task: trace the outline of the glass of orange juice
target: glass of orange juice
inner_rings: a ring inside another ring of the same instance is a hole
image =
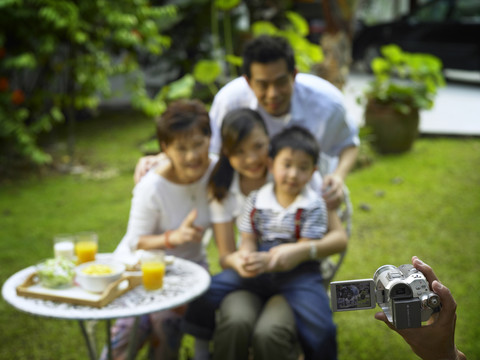
[[[75,252],[77,257],[77,263],[80,264],[85,262],[94,261],[96,257],[96,254],[98,250],[98,235],[94,232],[83,232],[76,234],[75,248]]]
[[[142,280],[145,290],[155,290],[163,288],[163,280],[165,273],[164,251],[158,250],[152,250],[150,251],[145,251],[142,255],[141,260]]]

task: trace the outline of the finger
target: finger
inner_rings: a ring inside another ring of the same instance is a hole
[[[204,228],[201,226],[194,225],[191,227],[201,235],[199,236],[203,236],[204,232]]]
[[[412,256],[412,263],[414,267],[418,270],[423,273],[430,285],[431,286],[434,280],[435,280],[439,281],[433,270],[430,266],[426,264],[416,256]]]
[[[341,205],[342,201],[341,197],[335,197],[337,198],[325,199],[328,211],[329,210],[335,210]]]
[[[203,230],[199,230],[195,227],[190,227],[192,228],[188,228],[189,234],[190,232],[190,237],[192,241],[199,242],[202,240],[203,236]]]
[[[245,270],[251,272],[257,272],[261,270],[262,268],[262,264],[257,262],[255,263],[245,264],[244,267]]]
[[[244,263],[248,261],[249,256],[249,252],[248,252],[244,250],[239,250],[238,253],[239,257],[242,261]]]
[[[335,184],[332,184],[322,189],[322,197],[326,200],[336,195],[336,189],[334,185]]]
[[[256,272],[252,271],[252,264],[248,265],[244,263],[240,266],[241,272],[243,275],[241,276],[247,276],[245,275],[250,274],[250,276]]]
[[[134,175],[134,180],[135,184],[137,184],[143,176],[144,174],[145,176],[145,167],[143,164],[143,159],[140,159],[135,168]]]
[[[239,274],[241,277],[248,278],[252,278],[258,275],[258,274],[254,272],[251,272],[243,270],[239,272]]]
[[[157,164],[157,156],[153,155],[151,156],[145,156],[141,158],[140,159],[137,163],[134,173],[134,179],[135,183],[138,183],[141,179],[153,166]]]
[[[188,215],[186,217],[182,223],[182,226],[192,227],[195,225],[193,224],[197,217],[197,209],[195,208],[196,209],[192,209]]]
[[[322,190],[324,190],[324,191],[328,188],[332,186],[333,182],[333,178],[331,176],[327,175],[323,178]]]
[[[252,252],[245,254],[245,255],[244,259],[246,264],[248,264],[252,263],[257,262],[258,257],[258,253],[256,252]]]
[[[254,257],[250,257],[250,256],[244,259],[244,266],[251,266],[257,263],[257,261]]]

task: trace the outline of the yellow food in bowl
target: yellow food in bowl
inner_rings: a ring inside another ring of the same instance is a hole
[[[103,275],[112,274],[113,272],[112,268],[110,266],[103,264],[93,264],[86,267],[81,271],[84,273],[90,275]]]

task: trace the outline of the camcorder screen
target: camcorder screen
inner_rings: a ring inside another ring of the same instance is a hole
[[[331,293],[332,311],[340,311],[359,310],[375,308],[376,304],[375,290],[373,281],[370,279],[366,279],[362,280],[340,281],[331,283]]]

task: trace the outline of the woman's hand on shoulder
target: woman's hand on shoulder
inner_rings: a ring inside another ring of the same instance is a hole
[[[163,153],[160,153],[156,155],[145,156],[139,159],[136,165],[134,173],[134,180],[136,184],[140,181],[143,176],[152,168],[162,164],[168,165],[170,162],[167,156]]]

